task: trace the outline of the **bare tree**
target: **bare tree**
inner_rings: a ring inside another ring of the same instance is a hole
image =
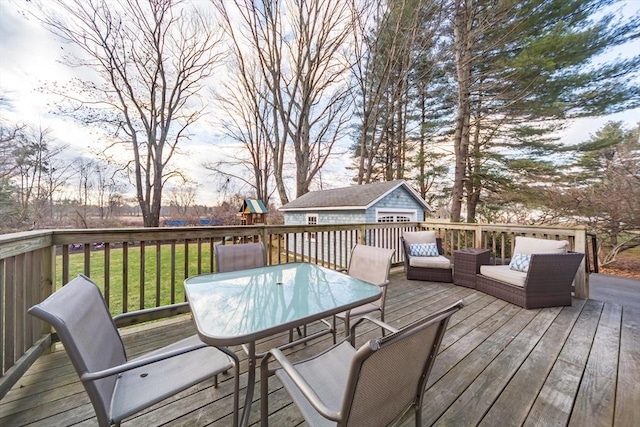
[[[52,216],[53,202],[53,195],[67,180],[70,165],[62,161],[57,157],[68,147],[64,145],[53,146],[49,129],[27,127],[17,135],[12,152],[16,166],[14,179],[17,184],[18,197],[20,206],[19,222],[32,227],[43,220]]]
[[[97,208],[98,216],[101,221],[105,220],[110,214],[109,204],[114,194],[121,190],[122,186],[117,181],[116,177],[119,171],[108,160],[100,159],[90,159],[83,157],[78,157],[73,163],[73,167],[77,181],[77,199],[79,202],[77,213],[85,228],[89,226],[89,216]]]
[[[12,177],[16,170],[16,165],[14,152],[21,134],[25,129],[25,125],[16,124],[12,125],[2,123],[0,126],[0,179]]]
[[[182,3],[163,0],[150,0],[144,3],[133,0],[57,0],[40,5],[45,14],[42,20],[50,30],[72,45],[77,55],[69,54],[63,58],[67,65],[85,67],[92,72],[89,77],[75,81],[78,87],[59,90],[70,102],[72,115],[87,123],[102,125],[110,133],[116,144],[123,144],[131,151],[130,165],[145,226],[158,226],[163,188],[167,181],[181,173],[170,164],[178,149],[179,142],[188,136],[187,130],[204,112],[198,93],[206,83],[221,56],[218,47],[220,36],[215,24],[206,12]]]
[[[214,2],[226,20],[227,28],[236,44],[236,50],[242,50],[242,63],[248,48],[258,57],[255,61],[262,78],[262,85],[246,85],[270,108],[264,112],[269,114],[262,122],[270,121],[269,128],[275,182],[282,203],[288,203],[289,197],[284,181],[285,168],[288,161],[287,150],[291,147],[295,164],[296,196],[305,194],[331,154],[336,142],[343,137],[349,116],[349,89],[347,74],[350,65],[344,52],[349,50],[349,38],[354,26],[352,3],[341,0],[310,1],[277,0],[258,4],[236,0]],[[240,73],[238,78],[246,78],[246,74]]]
[[[188,182],[184,182],[183,185],[175,186],[170,189],[168,198],[169,204],[174,214],[176,214],[182,218],[187,218],[190,209],[194,204],[197,193],[197,187]]]
[[[119,193],[123,188],[122,182],[117,179],[120,171],[116,169],[111,161],[107,160],[97,161],[95,167],[95,177],[96,189],[95,194],[97,207],[99,212],[100,220],[104,220],[113,214],[112,210],[113,202],[120,197]]]
[[[270,183],[273,179],[272,141],[277,138],[273,133],[273,110],[266,101],[263,94],[267,89],[263,82],[260,71],[255,62],[255,55],[247,54],[242,48],[228,16],[223,13],[225,20],[225,29],[231,40],[232,54],[227,69],[234,78],[223,83],[221,89],[213,95],[221,110],[226,113],[221,119],[226,136],[242,145],[243,150],[233,150],[233,154],[226,155],[222,160],[215,162],[207,162],[203,165],[224,180],[233,179],[241,182],[254,190],[256,198],[268,202],[275,189]]]
[[[79,204],[77,212],[76,212],[82,223],[84,228],[88,228],[88,224],[87,220],[89,205],[89,195],[93,188],[93,184],[92,177],[94,169],[94,161],[83,158],[79,158],[75,161],[78,180],[78,196]]]

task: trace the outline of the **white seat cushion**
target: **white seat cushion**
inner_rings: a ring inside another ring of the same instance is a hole
[[[411,267],[424,268],[438,268],[447,269],[451,268],[451,261],[447,258],[443,256],[431,257],[419,257],[409,256],[409,264]]]
[[[480,268],[480,274],[487,277],[521,287],[524,287],[525,282],[527,275],[527,273],[522,272],[510,269],[508,265],[493,266],[489,265],[482,265]]]
[[[562,254],[567,253],[569,245],[568,240],[559,240],[561,241],[554,240],[542,239],[520,236],[516,236],[514,253],[527,254],[546,254],[550,253],[555,254]]]
[[[417,232],[407,232],[403,233],[403,237],[408,245],[414,244],[427,243],[436,243],[436,231],[419,231]]]

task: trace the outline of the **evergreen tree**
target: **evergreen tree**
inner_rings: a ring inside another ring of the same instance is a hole
[[[441,94],[433,80],[443,77],[444,60],[443,56],[448,54],[440,42],[444,19],[443,2],[431,0],[403,0],[387,2],[384,8],[374,10],[379,14],[370,20],[377,24],[363,40],[361,60],[355,66],[355,79],[359,97],[357,116],[360,121],[357,132],[357,141],[351,148],[357,164],[357,183],[365,183],[375,181],[415,177],[421,190],[426,189],[430,169],[429,160],[433,157],[427,148],[428,139],[436,132],[440,115],[445,113],[444,109],[434,108]]]
[[[600,260],[603,265],[614,260],[618,253],[640,245],[640,141],[638,128],[632,129],[625,129],[621,122],[609,122],[587,141],[574,147],[576,159],[565,171],[554,187],[545,192],[547,197],[541,205],[563,217],[586,223],[590,230],[596,233],[603,253]]]
[[[571,118],[609,114],[638,106],[640,99],[640,89],[637,83],[640,55],[627,59],[615,59],[608,62],[601,61],[599,55],[636,37],[640,26],[640,16],[624,21],[612,13],[600,14],[609,6],[617,2],[606,0],[536,0],[518,1],[454,0],[454,30],[458,91],[458,106],[454,142],[456,161],[455,180],[452,195],[452,221],[460,221],[462,204],[466,201],[467,221],[472,222],[476,220],[476,210],[482,199],[492,192],[500,193],[510,188],[504,186],[522,166],[525,159],[530,162],[531,172],[523,178],[535,183],[549,173],[545,160],[563,148],[551,135]]]

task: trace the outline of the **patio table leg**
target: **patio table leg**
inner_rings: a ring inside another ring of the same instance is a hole
[[[252,402],[255,383],[256,355],[256,347],[255,342],[251,341],[246,347],[248,356],[248,379],[245,399],[245,403],[243,409],[243,413],[241,421],[241,426],[247,426],[249,421],[251,406]]]

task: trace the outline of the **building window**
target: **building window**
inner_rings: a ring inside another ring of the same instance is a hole
[[[376,212],[376,221],[379,223],[406,222],[411,222],[416,220],[416,211],[400,210],[381,210]]]
[[[306,224],[309,225],[317,225],[318,223],[318,214],[307,214],[306,219]],[[316,233],[314,232],[310,232],[308,233],[309,239],[313,242],[317,241],[316,240]]]

